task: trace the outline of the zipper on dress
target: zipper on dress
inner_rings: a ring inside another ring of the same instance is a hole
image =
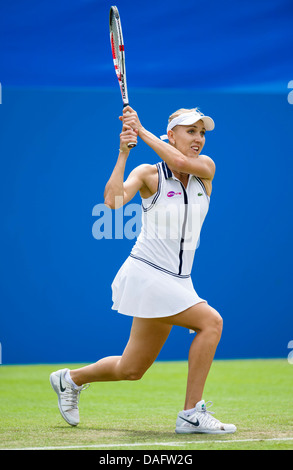
[[[188,201],[187,193],[185,188],[181,181],[180,182],[183,191],[184,199],[184,218],[182,226],[182,234],[180,243],[179,262],[179,269],[178,274],[180,275],[182,271],[183,257],[183,248],[185,236],[186,226],[187,221]]]

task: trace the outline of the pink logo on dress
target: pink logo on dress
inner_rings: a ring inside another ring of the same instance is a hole
[[[167,193],[167,197],[172,197],[177,195],[181,195],[182,193],[181,192],[177,192],[177,193],[173,191],[171,191]]]

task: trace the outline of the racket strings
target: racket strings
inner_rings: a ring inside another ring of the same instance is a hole
[[[123,39],[121,23],[119,13],[117,7],[112,6],[110,10],[110,16],[109,20],[110,26],[110,37],[112,53],[115,70],[118,80],[121,92],[123,103],[125,107],[129,103],[128,96],[126,79],[125,56],[124,42]]]
[[[117,22],[113,16],[111,23],[111,43],[113,58],[116,73],[118,78],[122,77],[121,76],[121,60],[119,48],[119,42],[120,44],[119,37],[120,39],[119,28]]]

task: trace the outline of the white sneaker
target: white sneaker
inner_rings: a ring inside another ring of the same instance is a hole
[[[76,389],[69,383],[65,380],[64,376],[68,369],[63,369],[53,372],[50,376],[50,382],[52,386],[58,397],[58,407],[61,414],[65,421],[72,426],[75,426],[79,424],[79,415],[78,404],[80,396],[80,392],[85,389],[89,386],[89,384],[83,385]]]
[[[235,425],[231,424],[224,424],[219,421],[212,416],[211,415],[213,412],[208,411],[206,405],[209,403],[211,407],[212,402],[204,403],[206,402],[202,400],[196,404],[195,411],[188,415],[183,411],[179,412],[176,423],[176,427],[175,432],[179,434],[197,433],[218,434],[223,434],[234,433],[237,429]]]

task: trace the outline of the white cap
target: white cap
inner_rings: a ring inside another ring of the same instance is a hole
[[[176,126],[179,125],[183,125],[187,126],[195,123],[201,119],[204,123],[206,130],[209,131],[213,130],[215,126],[215,124],[212,118],[208,116],[206,116],[201,113],[197,111],[193,112],[183,113],[169,122],[167,129],[167,132],[172,129]],[[162,140],[168,140],[168,134],[160,136],[161,141]]]

